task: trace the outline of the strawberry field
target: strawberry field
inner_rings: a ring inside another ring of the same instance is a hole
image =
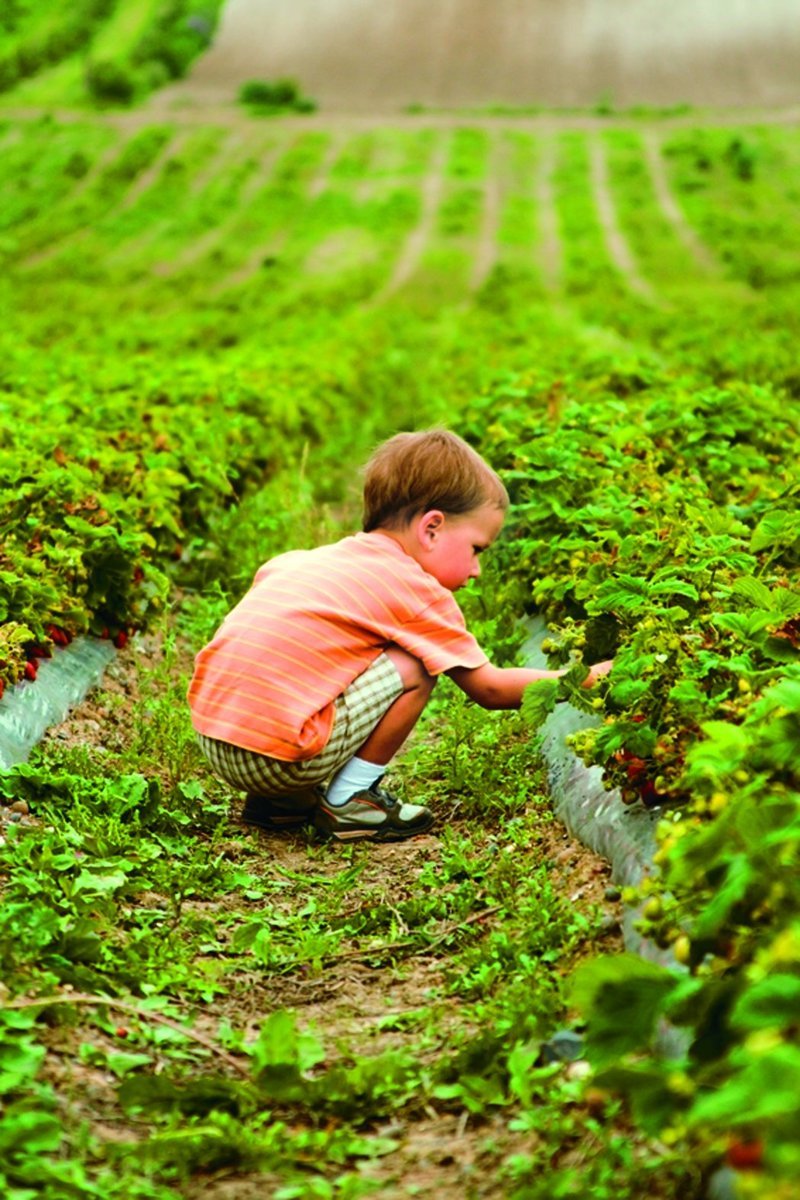
[[[796,1184],[800,949],[800,519],[798,127],[788,118],[731,116],[351,119],[250,117],[236,110],[42,109],[49,87],[79,103],[70,56],[9,83],[1,116],[0,324],[0,675],[6,707],[37,681],[38,665],[85,635],[114,641],[118,655],[99,691],[0,779],[0,1095],[0,1192],[11,1199],[233,1197],[593,1197],[791,1197]],[[545,617],[551,666],[577,664],[563,684],[531,687],[521,715],[483,713],[444,682],[392,779],[438,814],[434,833],[404,845],[331,847],[303,834],[264,835],[238,822],[240,798],[210,776],[194,744],[184,699],[191,659],[270,554],[339,537],[359,526],[359,465],[383,436],[440,422],[467,436],[504,476],[514,504],[480,581],[460,595],[470,624],[497,663],[518,662],[528,617]],[[569,839],[552,817],[536,731],[555,704],[568,698],[588,715],[571,748],[636,810],[658,815],[653,873],[620,896],[603,863]],[[621,906],[635,906],[658,963],[621,950]],[[614,656],[614,670],[600,689],[580,690],[581,663]],[[664,1024],[677,1031],[678,1053],[663,1054]],[[155,74],[138,64],[134,100]]]

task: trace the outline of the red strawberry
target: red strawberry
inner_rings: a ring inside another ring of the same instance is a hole
[[[128,641],[128,633],[124,630],[120,630],[113,639],[114,646],[118,649],[123,649],[126,645]]]
[[[29,661],[25,663],[24,672],[24,678],[30,681],[34,681],[37,677],[37,667],[35,661]]]
[[[756,1138],[749,1140],[734,1140],[729,1144],[726,1154],[728,1164],[738,1170],[758,1169],[762,1164],[764,1152],[764,1145],[762,1141]]]
[[[62,628],[52,624],[45,625],[45,631],[48,637],[52,640],[54,644],[63,647],[67,646],[72,639],[70,634]]]

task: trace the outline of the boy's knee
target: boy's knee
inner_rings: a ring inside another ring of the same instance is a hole
[[[398,646],[390,646],[385,652],[398,671],[403,682],[405,691],[417,690],[430,693],[435,685],[436,677],[431,675],[420,660]]]

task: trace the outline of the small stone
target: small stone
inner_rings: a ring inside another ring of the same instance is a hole
[[[11,804],[11,812],[22,815],[27,815],[30,810],[27,802],[23,799],[18,799]]]
[[[606,915],[599,921],[598,929],[601,934],[616,932],[620,929],[620,923],[618,919],[610,915]]]
[[[579,1059],[568,1064],[565,1073],[567,1078],[571,1080],[580,1080],[588,1078],[592,1073],[592,1068],[589,1062],[585,1060]]]
[[[546,1064],[559,1061],[569,1062],[579,1060],[583,1049],[583,1038],[572,1030],[558,1030],[541,1047],[542,1058]]]

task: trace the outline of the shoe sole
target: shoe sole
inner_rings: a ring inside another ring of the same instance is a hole
[[[365,829],[341,830],[328,830],[315,827],[319,835],[326,840],[333,840],[343,842],[359,840],[368,840],[376,842],[386,842],[406,840],[427,832],[434,823],[433,819],[426,824],[413,829],[403,830],[392,828],[385,831],[381,826],[374,830]]]

